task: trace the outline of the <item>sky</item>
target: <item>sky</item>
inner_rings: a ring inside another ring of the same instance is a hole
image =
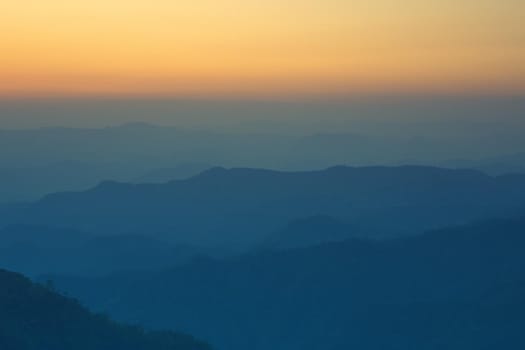
[[[467,94],[520,95],[525,92],[525,27],[522,22],[525,11],[525,1],[519,0],[197,0],[190,1],[155,0],[22,0],[2,2],[0,6],[0,97],[154,96],[229,98],[338,97],[355,94]]]

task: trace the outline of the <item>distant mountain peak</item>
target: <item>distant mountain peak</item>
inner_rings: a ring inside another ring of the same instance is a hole
[[[125,123],[118,126],[114,126],[115,128],[128,129],[142,129],[147,128],[151,129],[156,128],[162,128],[162,126],[157,125],[145,122],[127,122],[129,123]]]

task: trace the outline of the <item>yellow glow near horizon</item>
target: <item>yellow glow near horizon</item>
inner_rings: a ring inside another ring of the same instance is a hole
[[[440,92],[525,92],[525,27],[522,23],[525,2],[520,0],[375,0],[195,0],[191,1],[153,0],[24,0],[0,4],[0,96],[45,95],[180,95],[185,96],[334,95],[358,92],[392,92],[415,91]]]

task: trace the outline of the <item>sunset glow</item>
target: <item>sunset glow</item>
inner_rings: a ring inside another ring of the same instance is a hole
[[[422,91],[430,93],[525,93],[525,27],[522,22],[525,1],[459,0],[400,1],[298,0],[281,1],[223,0],[170,1],[165,0],[28,0],[4,2],[0,9],[0,96],[74,95],[260,96],[317,95],[326,96],[359,93]]]

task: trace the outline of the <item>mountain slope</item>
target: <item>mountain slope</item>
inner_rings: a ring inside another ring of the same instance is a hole
[[[521,349],[525,344],[521,328],[525,320],[525,220],[499,220],[436,231],[417,237],[381,242],[354,240],[280,252],[257,254],[224,261],[203,260],[160,273],[116,275],[97,280],[97,289],[89,288],[90,281],[67,278],[56,279],[61,287],[97,309],[108,311],[120,320],[135,321],[149,326],[181,329],[211,342],[219,349],[237,350],[246,349],[306,350],[329,349],[458,349]]]
[[[0,266],[18,272],[31,276],[53,273],[58,274],[91,275],[103,275],[115,272],[129,270],[150,270],[175,266],[203,253],[196,247],[177,245],[172,245],[151,235],[95,235],[76,230],[28,226],[10,226],[0,230]]]
[[[32,224],[73,228],[103,234],[138,232],[149,232],[171,237],[177,243],[243,248],[261,243],[269,234],[283,228],[290,222],[299,218],[321,215],[337,217],[351,224],[365,236],[389,236],[421,232],[423,230],[518,212],[525,206],[525,177],[491,177],[475,171],[419,167],[368,167],[364,168],[336,167],[321,171],[303,172],[280,172],[267,170],[214,168],[190,179],[162,184],[133,185],[106,181],[90,191],[53,194],[19,211],[17,215],[4,216],[0,222]]]
[[[113,350],[117,349],[138,350],[208,350],[208,346],[195,340],[191,336],[168,332],[146,332],[136,327],[120,325],[101,315],[94,315],[78,304],[75,300],[69,299],[57,294],[49,289],[33,283],[20,275],[0,269],[0,349],[12,350]]]
[[[355,228],[335,218],[328,216],[313,216],[296,220],[291,222],[283,229],[268,237],[261,245],[258,249],[263,250],[282,250],[294,248],[298,248],[312,246],[327,242],[335,242],[347,240],[353,236],[359,236]]]

